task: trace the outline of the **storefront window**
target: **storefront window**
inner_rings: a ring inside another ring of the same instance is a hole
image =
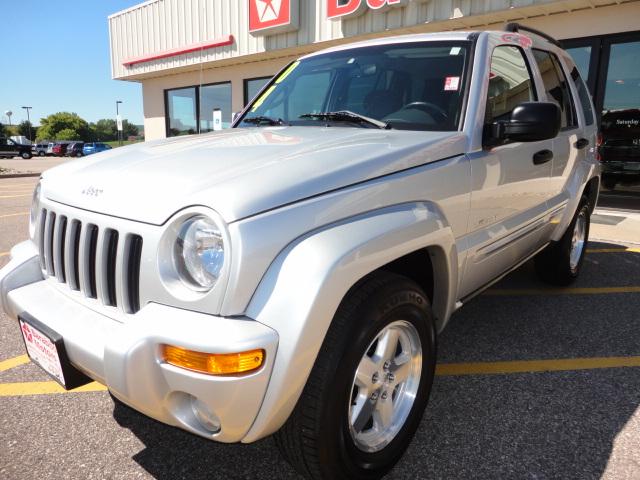
[[[213,130],[213,111],[220,108],[222,115],[222,128],[229,128],[231,124],[232,109],[231,102],[231,83],[222,83],[220,84],[208,85],[200,87],[200,133],[208,132]]]
[[[262,78],[246,79],[245,82],[245,89],[244,104],[247,105],[258,93],[263,87],[265,85],[270,81],[272,77],[260,77]]]
[[[197,119],[196,87],[190,87],[167,91],[168,136],[172,136],[185,135],[197,133]]]

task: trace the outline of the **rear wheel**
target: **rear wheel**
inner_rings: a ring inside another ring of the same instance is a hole
[[[587,196],[583,196],[573,219],[562,238],[558,242],[554,242],[535,257],[535,267],[540,278],[548,283],[561,286],[570,285],[578,276],[582,266],[589,234],[590,222],[590,208]]]
[[[45,156],[45,152],[43,151],[39,151],[38,154],[38,156],[43,157],[41,156]]]
[[[340,306],[328,331],[308,381],[295,409],[285,425],[275,436],[277,445],[284,456],[301,474],[314,479],[380,478],[401,458],[419,425],[431,391],[436,361],[436,342],[433,318],[427,297],[415,283],[403,277],[381,272],[372,276],[349,294]]]
[[[28,152],[22,152],[21,155],[22,158],[25,159],[29,159],[33,156]]]

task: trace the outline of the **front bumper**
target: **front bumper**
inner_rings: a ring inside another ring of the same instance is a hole
[[[68,296],[56,283],[55,278],[43,279],[35,249],[26,242],[13,249],[11,262],[0,271],[0,305],[10,317],[15,318],[22,312],[27,312],[62,336],[71,363],[92,378],[106,385],[115,397],[139,411],[162,422],[179,427],[201,436],[223,442],[241,441],[253,423],[260,409],[271,373],[278,343],[278,335],[273,329],[250,319],[217,317],[153,303],[147,305],[137,313],[120,322],[90,309]],[[261,348],[266,352],[265,363],[258,371],[242,376],[212,376],[189,371],[164,363],[159,355],[161,344],[170,344],[197,351],[217,353],[229,353]],[[196,399],[218,418],[221,426],[219,432],[213,433],[198,421],[192,406]]]

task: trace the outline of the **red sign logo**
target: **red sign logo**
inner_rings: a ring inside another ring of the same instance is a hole
[[[294,30],[298,28],[298,0],[249,0],[249,31],[253,33],[267,30],[271,33]]]
[[[383,10],[389,7],[406,5],[409,0],[327,0],[327,17],[330,19],[335,19],[346,18],[356,16],[361,14],[368,8],[375,10]]]

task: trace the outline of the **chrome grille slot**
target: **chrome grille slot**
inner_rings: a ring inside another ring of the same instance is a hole
[[[133,314],[140,310],[140,271],[143,239],[139,235],[84,221],[65,211],[54,212],[50,209],[42,209],[36,234],[41,265],[45,274],[68,286],[70,290],[80,292],[88,299],[94,299],[105,306],[117,308],[123,312]]]
[[[89,223],[86,230],[86,239],[85,239],[87,246],[85,250],[86,254],[84,263],[86,267],[86,271],[87,277],[85,283],[85,295],[90,298],[97,298],[96,262],[96,256],[98,236],[98,226]]]
[[[45,233],[47,217],[47,213],[48,213],[46,209],[42,209],[40,216],[40,221],[38,233],[38,244],[40,260],[41,268],[42,270],[46,270],[45,249]]]
[[[140,308],[139,286],[140,272],[140,266],[143,240],[139,235],[127,235],[125,246],[125,271],[123,276],[125,280],[125,311],[128,313],[136,313]]]
[[[118,232],[112,229],[107,229],[105,234],[103,256],[103,285],[105,285],[105,304],[111,306],[117,306],[116,281],[116,265],[118,244],[119,236]]]
[[[53,252],[54,250],[53,258],[54,268],[56,272],[58,280],[62,283],[66,283],[66,269],[64,259],[64,255],[66,239],[66,234],[67,218],[62,215],[58,217],[58,221],[55,228],[53,244]]]
[[[66,260],[68,267],[69,277],[68,275],[70,289],[78,291],[80,289],[79,256],[81,232],[81,223],[77,220],[72,220],[67,243],[68,246],[66,254]]]
[[[45,263],[47,273],[50,277],[55,275],[55,269],[53,259],[53,245],[56,215],[54,212],[49,212],[45,226],[44,239]]]

